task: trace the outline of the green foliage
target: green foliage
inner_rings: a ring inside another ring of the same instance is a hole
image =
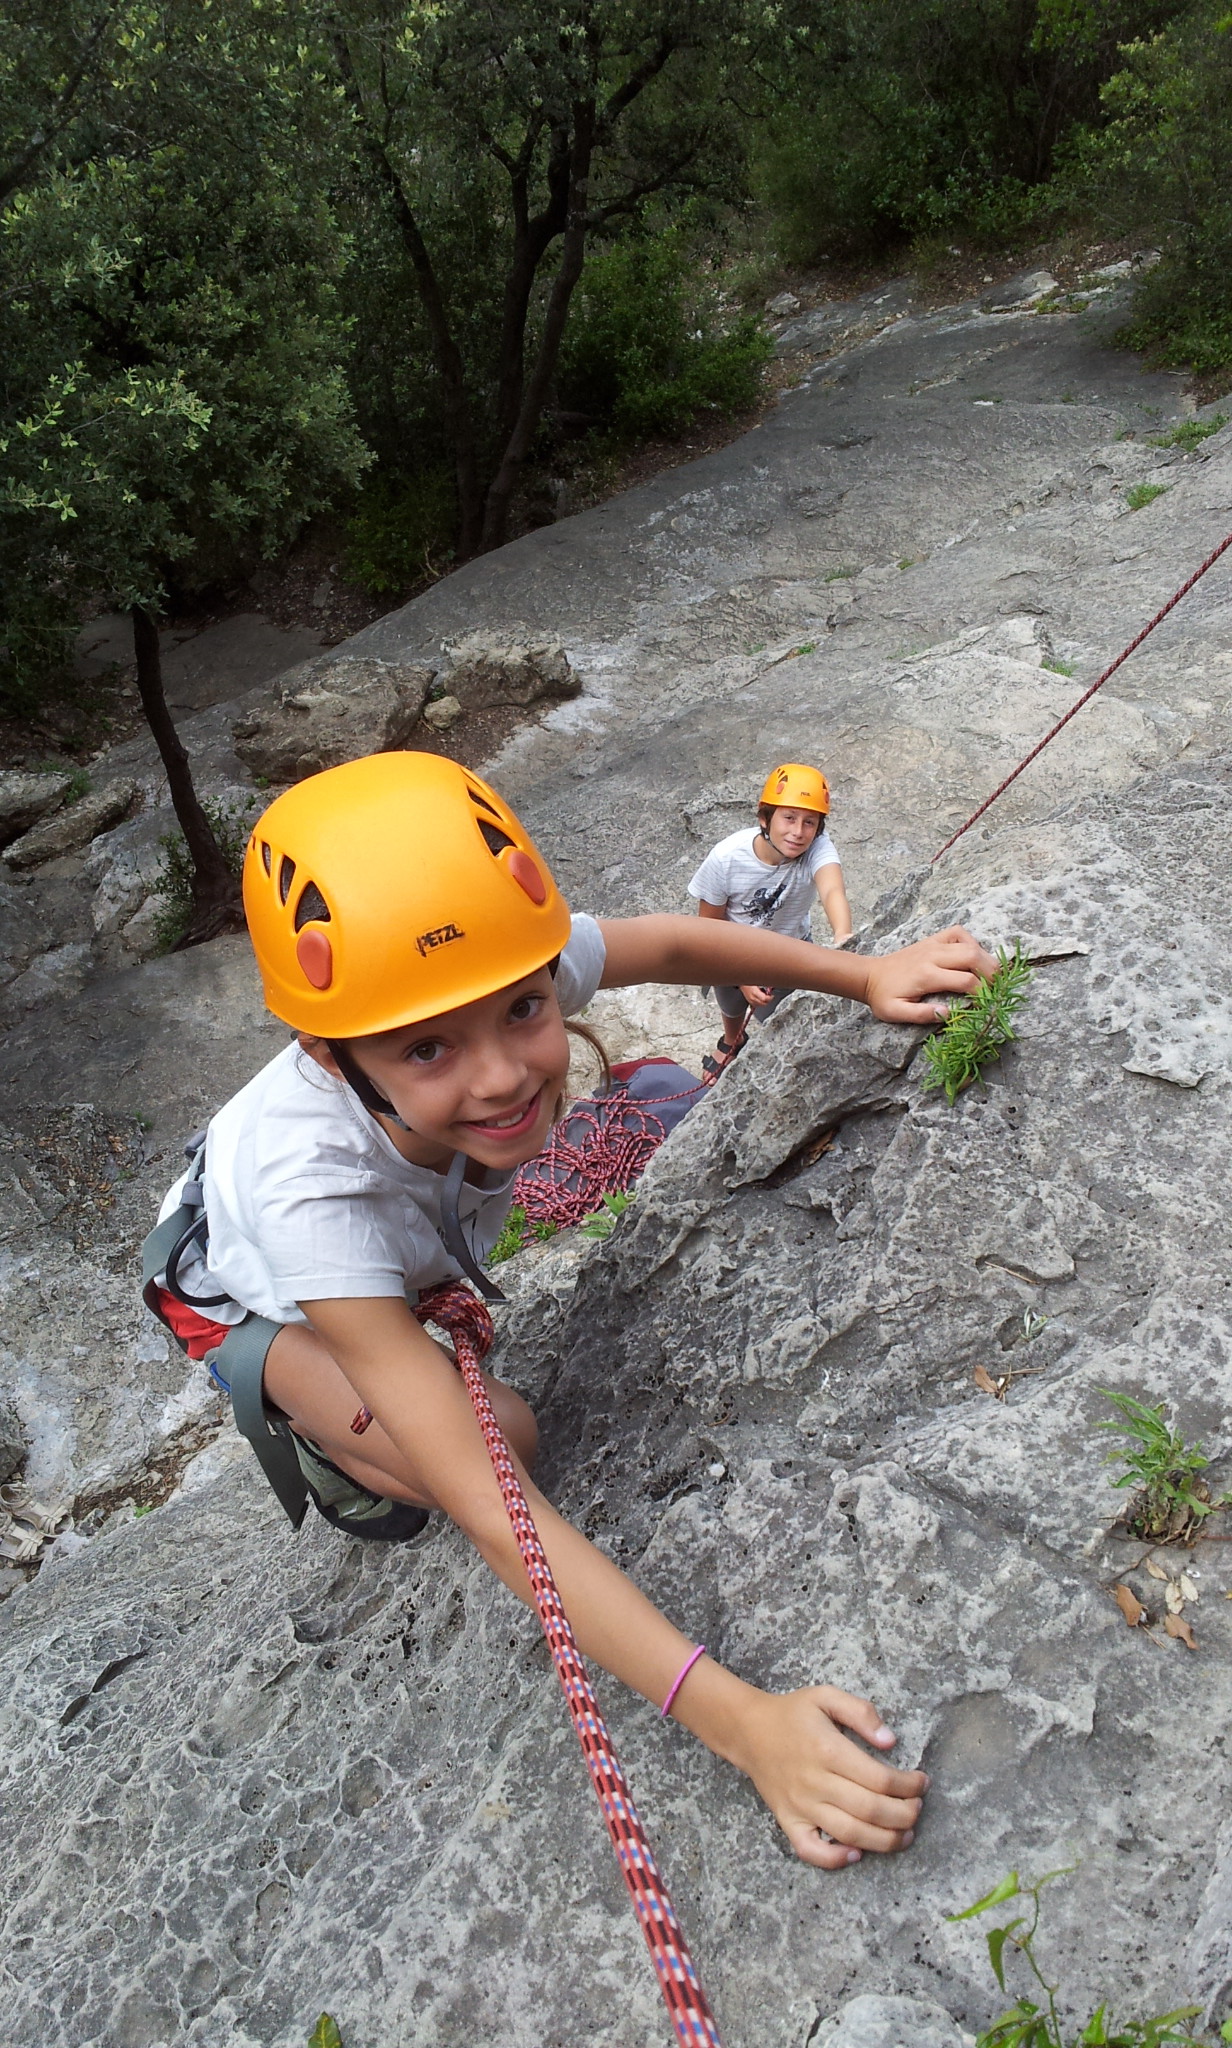
[[[592,1239],[603,1240],[611,1236],[620,1218],[633,1204],[636,1199],[636,1190],[627,1191],[613,1190],[604,1193],[601,1198],[601,1207],[583,1217],[579,1229],[581,1235]]]
[[[925,1090],[943,1088],[948,1102],[953,1105],[959,1093],[979,1078],[985,1065],[998,1058],[1004,1046],[1016,1040],[1012,1020],[1025,1001],[1032,970],[1017,942],[1012,956],[1000,948],[998,969],[989,981],[982,982],[975,993],[952,1004],[946,1024],[924,1044],[927,1071],[923,1084]]]
[[[183,834],[177,830],[162,836],[163,861],[154,885],[154,893],[162,897],[164,903],[155,921],[155,933],[159,952],[170,952],[187,931],[193,910],[192,882],[193,866]],[[229,868],[238,880],[241,875],[245,851],[255,812],[261,807],[257,797],[228,803],[206,797],[201,805]]]
[[[490,1266],[503,1262],[523,1250],[528,1243],[548,1241],[558,1233],[559,1225],[548,1221],[538,1221],[528,1224],[525,1206],[516,1205],[511,1208],[486,1262]]]
[[[1217,413],[1205,420],[1191,418],[1184,420],[1163,435],[1147,437],[1150,445],[1162,448],[1179,447],[1187,454],[1192,454],[1204,440],[1217,433],[1227,424],[1228,414]]]
[[[9,105],[21,64],[0,38],[0,264],[0,350],[6,371],[0,401],[0,686],[12,708],[30,708],[67,657],[84,598],[160,610],[170,587],[199,588],[285,546],[311,513],[353,482],[364,462],[339,361],[348,321],[337,294],[342,247],[328,204],[304,179],[304,150],[291,114],[300,88],[294,47],[258,0],[226,0],[204,24],[196,0],[172,0],[159,11],[122,0],[93,23],[80,0],[65,0],[66,36],[88,54],[73,113],[58,122],[54,39],[42,47],[43,75],[25,83],[51,107],[46,143],[33,158],[20,150],[30,122]],[[41,20],[51,15],[32,3],[22,11]]]
[[[362,490],[357,510],[347,523],[346,574],[374,596],[402,596],[425,578],[438,574],[452,561],[452,540],[456,526],[455,490],[448,470],[440,466],[401,479],[384,473],[376,477]]]
[[[973,1919],[1018,1899],[1031,1902],[1028,1911],[989,1931],[985,1937],[990,1964],[999,1989],[1006,1995],[1007,1950],[1023,1958],[1045,2003],[1024,1995],[977,2038],[976,2048],[1203,2048],[1202,2037],[1196,2036],[1188,2023],[1202,2011],[1200,2005],[1185,2006],[1145,2020],[1113,2024],[1103,2004],[1076,2034],[1063,2029],[1055,1999],[1059,1986],[1046,1981],[1034,1951],[1044,1888],[1057,1879],[1072,1874],[1073,1866],[1048,1872],[1037,1880],[1023,1880],[1012,1870],[997,1886],[964,1910],[945,1917],[952,1923]],[[1232,2040],[1232,2020],[1220,2028],[1220,2040]]]
[[[1109,1452],[1106,1462],[1126,1468],[1109,1483],[1121,1490],[1135,1485],[1139,1490],[1126,1518],[1132,1535],[1153,1539],[1184,1534],[1225,1502],[1211,1500],[1208,1487],[1196,1477],[1210,1462],[1198,1445],[1186,1447],[1181,1437],[1164,1421],[1164,1403],[1151,1408],[1127,1393],[1100,1389],[1118,1410],[1121,1420],[1106,1419],[1097,1427],[1124,1436],[1128,1445]]]
[[[748,315],[725,320],[715,289],[699,286],[695,259],[681,230],[670,230],[657,236],[631,235],[592,255],[577,289],[559,365],[558,385],[562,406],[590,417],[619,441],[679,433],[703,413],[734,414],[750,408],[760,392],[763,367],[773,354],[773,344],[758,320]]]
[[[1143,482],[1129,488],[1125,494],[1125,504],[1132,513],[1142,509],[1167,492],[1169,486]]]
[[[1135,296],[1133,318],[1121,337],[1128,346],[1147,350],[1155,361],[1208,374],[1232,370],[1232,20],[1224,0],[1190,0],[1152,30],[1140,27],[1122,40],[1118,66],[1102,90],[1099,122],[1076,133],[1061,182],[1112,229],[1158,242],[1163,261],[1145,276]]]
[[[757,184],[774,217],[779,248],[793,261],[808,263],[833,253],[874,251],[903,236],[1004,245],[1049,228],[1060,204],[1049,183],[1059,149],[1077,123],[1099,119],[1099,88],[1116,67],[1118,44],[1130,35],[1150,34],[1178,10],[1174,0],[1112,0],[1094,9],[1077,0],[853,0],[818,8],[799,1],[779,60],[767,66],[777,91],[767,100],[764,129],[755,142]]]
[[[1042,667],[1046,670],[1068,678],[1073,676],[1075,672],[1073,665],[1056,658],[1048,658],[1043,661]]]
[[[341,2032],[334,2019],[327,2013],[321,2013],[308,2039],[307,2048],[343,2048]]]

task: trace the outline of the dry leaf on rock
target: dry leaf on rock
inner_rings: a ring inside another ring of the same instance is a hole
[[[1138,1626],[1145,1616],[1146,1610],[1133,1593],[1125,1584],[1119,1583],[1112,1588],[1114,1598],[1127,1624],[1132,1627]]]
[[[1184,1595],[1179,1584],[1175,1582],[1169,1582],[1165,1592],[1165,1601],[1169,1614],[1174,1616],[1182,1612],[1185,1603]]]
[[[1165,1619],[1165,1629],[1167,1634],[1182,1641],[1191,1650],[1196,1650],[1198,1646],[1191,1624],[1182,1615],[1170,1613]]]
[[[973,1371],[973,1381],[978,1389],[996,1399],[1003,1399],[1006,1388],[1007,1381],[997,1382],[982,1364],[978,1364]]]
[[[1148,1558],[1145,1562],[1145,1568],[1149,1576],[1158,1581],[1167,1582],[1169,1575],[1154,1559]]]
[[[1197,1601],[1199,1597],[1199,1588],[1190,1575],[1183,1572],[1180,1577],[1179,1582],[1180,1590],[1187,1601]]]

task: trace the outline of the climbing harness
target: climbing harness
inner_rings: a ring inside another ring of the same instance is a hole
[[[986,812],[1109,679],[1232,545],[1231,532],[1209,555],[1117,657],[932,857],[930,865],[934,865]]]
[[[433,1322],[449,1336],[486,1445],[533,1594],[534,1602],[610,1837],[678,2039],[685,2048],[722,2048],[717,2026],[592,1689],[515,1468],[489,1398],[480,1366],[494,1335],[488,1309],[460,1282],[448,1282],[422,1296],[414,1312],[422,1322]]]

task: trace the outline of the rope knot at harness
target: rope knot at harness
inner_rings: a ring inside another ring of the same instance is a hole
[[[717,2026],[597,1702],[532,1517],[525,1493],[491,1403],[480,1362],[494,1341],[492,1319],[486,1306],[462,1282],[452,1281],[423,1293],[414,1312],[422,1324],[433,1323],[450,1337],[485,1442],[528,1579],[535,1606],[611,1840],[679,2043],[685,2048],[722,2048]]]

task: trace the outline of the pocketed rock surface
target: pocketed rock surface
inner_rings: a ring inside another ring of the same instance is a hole
[[[849,330],[792,322],[808,381],[746,440],[470,566],[349,647],[347,657],[426,665],[479,625],[494,644],[562,641],[585,686],[490,765],[581,907],[613,914],[677,906],[700,854],[748,817],[749,793],[774,758],[822,759],[863,947],[885,948],[960,917],[992,944],[1021,939],[1038,967],[1018,1046],[953,1108],[924,1088],[919,1036],[827,999],[792,998],[666,1146],[607,1244],[561,1238],[512,1262],[495,1363],[540,1410],[546,1488],[679,1622],[746,1677],[779,1688],[825,1679],[870,1695],[935,1782],[914,1849],[829,1878],[796,1864],[748,1785],[610,1679],[598,1690],[730,2048],[955,2048],[1000,2010],[980,1927],[944,1920],[1006,1872],[1080,1866],[1049,1891],[1041,1951],[1077,2024],[1105,1997],[1123,2017],[1198,2000],[1219,2021],[1232,2009],[1232,1836],[1225,1731],[1232,1625],[1227,1545],[1158,1554],[1168,1576],[1192,1575],[1195,1652],[1164,1633],[1165,1591],[1112,1524],[1103,1387],[1162,1402],[1232,1491],[1227,1167],[1232,978],[1228,569],[1225,561],[956,850],[927,872],[935,848],[1228,529],[1232,428],[1189,457],[1142,440],[1184,409],[1180,385],[1105,349],[1084,316],[865,307]],[[13,1020],[0,1049],[2,1436],[33,1495],[80,1514],[0,1610],[1,1974],[9,2048],[300,2048],[323,2009],[351,2048],[574,2048],[579,2040],[655,2048],[669,2028],[536,1627],[447,1527],[386,1555],[310,1521],[294,1535],[210,1393],[136,1301],[136,1248],[192,1129],[281,1046],[241,939],[128,967],[161,820],[149,809],[74,855],[0,882],[0,958]],[[702,997],[631,991],[593,1006],[617,1049],[695,1053],[716,1035]],[[252,700],[184,721],[204,788],[245,793],[231,722]],[[133,741],[105,769],[154,789],[149,753]],[[1123,1581],[1149,1609],[1150,1631],[1127,1628],[1108,1589]],[[1130,514],[1126,487],[1158,478],[1168,493]],[[976,1366],[1011,1383],[1001,1403],[972,1384]]]

